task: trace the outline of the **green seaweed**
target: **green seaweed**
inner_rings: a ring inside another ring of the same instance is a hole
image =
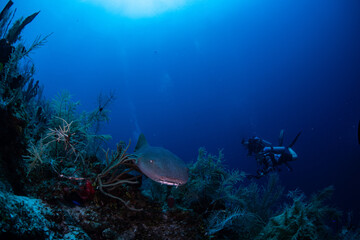
[[[0,122],[2,126],[0,133],[3,139],[0,144],[0,157],[3,161],[2,165],[4,173],[7,177],[15,192],[22,194],[24,190],[24,183],[27,181],[26,176],[26,163],[23,159],[22,155],[26,152],[27,145],[30,142],[33,128],[30,124],[32,121],[31,117],[35,116],[32,112],[35,97],[38,95],[39,86],[39,82],[34,80],[33,76],[35,71],[29,55],[35,49],[45,43],[46,38],[36,38],[32,45],[28,49],[21,41],[17,42],[21,36],[21,30],[35,18],[36,14],[31,16],[23,21],[17,21],[12,25],[16,10],[12,11],[10,7],[14,4],[9,0],[0,14],[0,39],[2,55],[1,63],[2,67],[0,74]],[[5,36],[12,37],[10,42]]]
[[[330,198],[334,191],[334,187],[330,186],[314,195],[309,201],[305,201],[305,195],[297,192],[290,192],[289,195],[293,202],[292,206],[287,206],[282,213],[276,216],[272,217],[268,223],[256,239],[294,239],[292,240],[301,239],[335,239],[334,234],[326,224],[326,219],[339,219],[340,215],[340,212],[334,208],[323,204],[324,202]]]
[[[275,207],[283,193],[283,189],[279,184],[279,179],[277,174],[270,175],[266,186],[262,186],[254,182],[245,185],[246,173],[227,169],[224,164],[224,156],[221,149],[217,155],[209,154],[204,148],[200,148],[197,161],[189,165],[189,179],[186,184],[177,188],[166,186],[152,182],[143,186],[143,192],[153,200],[163,203],[163,210],[169,210],[166,203],[168,195],[174,197],[177,204],[177,208],[191,210],[201,215],[206,224],[206,233],[208,238],[229,239],[253,239],[261,232],[262,228],[266,225],[268,220],[276,211]]]
[[[275,173],[268,175],[266,185],[261,185],[254,181],[246,186],[239,187],[236,196],[244,201],[242,206],[248,211],[256,215],[261,218],[263,222],[267,222],[272,215],[278,210],[277,207],[283,194],[284,188],[280,184],[279,175]]]
[[[101,143],[108,140],[112,137],[108,135],[95,134],[98,127],[94,126],[98,124],[103,120],[107,120],[109,111],[104,108],[101,117],[94,117],[96,110],[89,113],[85,112],[79,113],[78,108],[81,102],[73,101],[72,97],[68,91],[64,90],[57,95],[49,105],[50,114],[48,123],[41,136],[41,138],[32,143],[28,149],[28,154],[24,156],[29,162],[28,172],[30,172],[37,166],[42,163],[49,163],[53,171],[58,175],[70,177],[84,177],[95,174],[88,170],[91,166],[89,160],[98,150],[101,146]],[[46,156],[42,161],[39,161],[41,155]]]
[[[222,208],[229,204],[233,204],[241,200],[236,195],[236,189],[233,187],[238,183],[244,180],[245,174],[235,170],[228,170],[224,165],[224,156],[222,150],[220,150],[217,156],[209,154],[204,148],[200,148],[197,161],[189,166],[189,179],[187,184],[183,186],[180,186],[178,190],[174,191],[174,194],[183,207],[196,209],[201,212],[203,212],[220,207]]]

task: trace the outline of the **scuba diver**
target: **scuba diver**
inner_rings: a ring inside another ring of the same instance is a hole
[[[275,171],[281,171],[280,166],[285,165],[289,171],[292,171],[292,168],[289,164],[289,162],[297,160],[297,155],[292,148],[294,144],[295,144],[301,133],[300,131],[289,146],[283,146],[284,130],[281,130],[279,138],[279,146],[274,146],[269,142],[262,139],[258,137],[252,137],[247,140],[243,139],[242,144],[247,148],[248,152],[248,156],[254,155],[260,168],[257,171],[257,175],[246,175],[250,179],[254,178],[259,179],[264,176],[270,172]]]
[[[252,137],[247,140],[243,139],[242,142],[243,146],[244,144],[248,150],[248,156],[252,156],[254,154],[256,155],[264,149],[264,147],[270,146],[272,145],[271,143],[264,140],[258,137]]]

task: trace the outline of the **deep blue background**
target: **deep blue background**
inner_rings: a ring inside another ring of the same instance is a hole
[[[246,156],[246,151],[241,145],[241,139],[256,135],[276,144],[280,129],[285,129],[285,143],[290,143],[300,129],[303,133],[294,147],[299,156],[298,161],[293,163],[294,172],[281,172],[282,183],[289,189],[299,188],[309,194],[332,184],[336,187],[334,202],[344,210],[353,209],[357,215],[360,211],[360,149],[356,137],[360,111],[360,2],[356,0],[215,0],[201,1],[178,11],[174,11],[150,18],[133,19],[111,13],[90,4],[67,0],[53,1],[36,0],[32,1],[14,1],[20,15],[28,15],[38,10],[42,11],[33,23],[25,29],[24,36],[28,43],[37,35],[54,32],[47,44],[32,56],[38,70],[36,77],[45,85],[46,93],[49,99],[62,89],[67,89],[74,95],[74,99],[82,102],[82,109],[90,109],[96,105],[96,98],[99,92],[117,91],[117,100],[112,106],[112,121],[102,130],[113,135],[112,147],[117,141],[132,138],[140,131],[144,132],[150,143],[166,147],[188,162],[195,161],[198,147],[205,146],[209,152],[216,153],[218,149],[224,148],[227,166],[254,173],[256,166],[254,159]]]

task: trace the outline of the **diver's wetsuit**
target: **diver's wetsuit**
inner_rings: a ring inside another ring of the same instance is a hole
[[[262,177],[272,171],[278,171],[282,170],[278,167],[284,164],[290,172],[292,169],[288,163],[297,159],[297,154],[290,148],[294,145],[301,133],[300,131],[290,145],[286,147],[282,145],[283,131],[281,131],[280,135],[281,137],[280,146],[274,146],[270,143],[257,137],[253,137],[246,141],[243,139],[242,144],[246,146],[248,150],[248,155],[254,154],[260,169],[257,170],[257,175],[248,175],[247,178],[256,178],[258,179]]]

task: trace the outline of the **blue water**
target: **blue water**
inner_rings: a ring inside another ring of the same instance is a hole
[[[309,195],[329,185],[335,185],[334,203],[344,211],[351,210],[359,214],[360,190],[360,147],[357,141],[357,126],[360,116],[360,2],[356,0],[207,0],[199,0],[181,8],[150,17],[136,18],[116,13],[85,1],[69,0],[54,1],[42,0],[28,1],[14,1],[20,15],[28,15],[36,11],[42,11],[35,21],[24,30],[24,37],[29,43],[39,34],[45,35],[53,32],[46,45],[31,55],[37,69],[36,77],[45,87],[45,93],[50,99],[63,89],[69,90],[76,100],[82,101],[81,110],[90,110],[96,106],[97,96],[100,92],[105,94],[113,90],[117,97],[111,108],[111,121],[103,127],[102,132],[113,135],[112,148],[118,141],[131,139],[135,142],[137,133],[143,132],[151,144],[164,146],[188,162],[195,161],[198,147],[205,146],[209,152],[215,153],[223,147],[227,166],[251,173],[256,171],[255,159],[246,156],[246,151],[241,144],[242,138],[258,136],[276,144],[280,130],[285,128],[285,143],[289,144],[299,131],[303,132],[294,148],[300,158],[292,164],[293,172],[282,171],[279,177],[288,190],[299,188]]]

